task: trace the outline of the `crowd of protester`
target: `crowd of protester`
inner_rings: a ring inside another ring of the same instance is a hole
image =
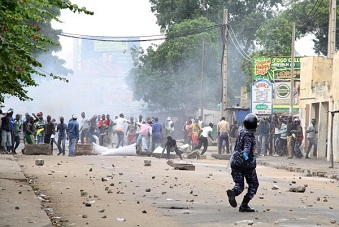
[[[76,144],[89,144],[94,143],[111,148],[117,148],[127,145],[135,144],[143,151],[148,151],[153,152],[157,147],[166,145],[167,142],[175,139],[174,132],[174,124],[171,117],[168,117],[164,123],[160,123],[158,117],[148,117],[144,119],[140,114],[136,119],[133,117],[125,118],[124,114],[122,113],[112,119],[109,114],[100,114],[87,118],[85,112],[80,113],[82,118],[78,119],[77,115],[72,115],[70,119],[66,122],[64,116],[56,120],[49,115],[45,117],[42,112],[22,115],[18,114],[14,114],[14,110],[11,108],[4,112],[0,109],[0,152],[16,154],[21,140],[26,144],[50,144],[52,153],[53,153],[53,143],[58,150],[58,155],[65,155],[66,147],[66,141],[69,141],[70,156],[74,156],[74,151]],[[255,135],[257,140],[256,151],[257,156],[273,155],[274,156],[288,156],[288,158],[302,158],[303,156],[300,147],[304,138],[303,129],[298,118],[279,116],[275,113],[272,117],[263,117],[259,118],[258,125]],[[211,134],[215,126],[211,123],[205,126],[201,118],[196,119],[189,117],[182,127],[184,140],[184,144],[189,144],[192,150],[203,148],[201,154],[205,153],[209,143],[207,138],[218,140],[218,153],[220,154],[224,152],[229,153],[235,145],[235,141],[242,126],[239,122],[234,121],[231,126],[223,116],[216,126],[217,137],[213,138]],[[316,126],[316,122],[313,118],[306,131],[307,135],[308,145],[305,158],[310,158],[310,152],[313,146],[313,157],[317,157]]]
[[[4,113],[0,110],[1,128],[0,149],[1,153],[11,153],[16,154],[20,141],[23,141],[25,147],[26,144],[50,144],[52,155],[54,146],[55,145],[58,151],[58,155],[66,155],[66,141],[68,141],[69,152],[69,156],[74,156],[74,151],[76,144],[88,144],[95,143],[101,146],[112,148],[118,148],[127,145],[136,144],[144,151],[151,151],[160,146],[165,146],[167,136],[174,137],[174,124],[171,117],[167,118],[165,123],[161,124],[157,117],[147,117],[145,120],[141,114],[136,119],[133,117],[125,118],[124,114],[122,113],[112,119],[109,114],[102,114],[94,115],[90,118],[87,118],[85,112],[80,113],[82,118],[78,119],[77,115],[72,115],[70,119],[65,119],[65,117],[60,117],[56,120],[49,115],[45,117],[42,112],[22,115],[17,113],[13,118],[14,110],[10,109]],[[26,152],[23,148],[22,153]]]

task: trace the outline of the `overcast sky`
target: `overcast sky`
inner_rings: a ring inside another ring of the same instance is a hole
[[[156,19],[152,11],[151,13],[149,0],[72,0],[72,3],[77,4],[80,6],[85,6],[87,10],[94,11],[94,15],[90,15],[73,13],[68,10],[63,10],[62,12],[61,19],[64,23],[56,23],[52,25],[56,28],[61,28],[65,33],[69,33],[85,35],[106,36],[135,36],[160,35],[160,29],[156,24]],[[62,52],[58,53],[59,56],[67,61],[71,64],[68,59],[72,58],[73,54],[72,51],[73,39],[71,38],[61,37]],[[142,47],[147,48],[152,42],[142,43]]]
[[[83,14],[73,13],[68,10],[63,10],[61,18],[63,22],[62,24],[58,23],[53,26],[57,28],[62,28],[65,33],[70,33],[87,35],[118,36],[139,36],[156,35],[160,34],[160,30],[156,23],[156,19],[152,11],[151,13],[149,0],[72,0],[72,2],[80,6],[84,6],[95,13],[93,16]],[[313,42],[309,36],[296,42],[296,50],[302,55],[314,55],[313,48]],[[72,47],[73,43],[72,38],[61,37],[61,43],[64,49],[58,55],[67,61],[69,66],[70,66],[73,53],[72,52]],[[142,47],[148,47],[151,43],[142,43]]]

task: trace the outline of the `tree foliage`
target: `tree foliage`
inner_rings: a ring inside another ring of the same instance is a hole
[[[157,23],[167,38],[164,43],[157,48],[152,46],[145,51],[137,51],[137,58],[138,62],[132,72],[136,79],[132,86],[136,99],[146,101],[151,107],[169,109],[174,108],[199,107],[200,92],[199,75],[201,75],[201,65],[202,47],[201,40],[192,45],[190,41],[191,37],[186,39],[182,38],[185,42],[173,39],[173,30],[204,18],[212,24],[219,25],[214,27],[215,36],[213,43],[209,43],[206,50],[211,54],[207,54],[206,71],[210,75],[205,81],[204,88],[205,106],[210,106],[217,107],[221,100],[222,85],[221,68],[222,51],[223,47],[222,29],[222,21],[223,11],[226,7],[229,12],[229,24],[237,41],[236,43],[229,43],[228,81],[230,81],[228,92],[229,100],[231,104],[235,104],[234,96],[239,96],[240,87],[246,82],[247,78],[245,74],[240,70],[240,63],[243,57],[238,51],[238,46],[247,54],[255,49],[256,31],[268,18],[273,17],[275,11],[283,1],[279,0],[240,1],[232,0],[225,1],[221,0],[150,0],[152,12],[156,15]],[[151,84],[159,84],[157,94],[153,89]],[[173,93],[167,92],[163,92],[167,85]],[[178,51],[177,47],[181,48],[186,51]],[[182,31],[193,31],[188,29],[182,29]],[[213,52],[209,49],[212,45]],[[195,28],[202,28],[200,25]],[[149,83],[150,80],[155,83]],[[138,61],[141,59],[146,61]],[[195,75],[194,79],[191,75]]]
[[[306,1],[291,2],[285,9],[281,11],[274,17],[266,21],[266,23],[262,24],[256,32],[257,37],[256,44],[259,46],[251,53],[251,57],[266,56],[291,56],[292,28],[292,22],[296,22],[296,39],[312,34],[316,37],[313,39],[314,45],[314,52],[319,55],[327,55],[328,28],[329,10],[329,1],[305,0]],[[253,67],[251,63],[242,61],[242,70],[249,76],[249,81],[251,81],[252,71]],[[339,47],[339,17],[337,19],[336,47]],[[338,15],[339,10],[338,8],[337,13]]]
[[[0,2],[0,70],[2,74],[0,77],[0,100],[3,100],[5,95],[15,96],[22,100],[31,100],[25,89],[30,86],[38,86],[32,75],[36,75],[44,77],[49,76],[55,79],[66,80],[57,75],[47,73],[41,70],[42,64],[36,57],[37,52],[50,52],[52,46],[58,46],[59,44],[53,36],[57,35],[43,32],[44,25],[48,24],[53,20],[59,21],[56,15],[53,14],[53,9],[68,9],[80,13],[93,14],[93,13],[68,1],[56,0],[29,0],[25,1],[17,0],[4,0]]]
[[[168,37],[172,28],[188,21],[192,21],[202,17],[215,24],[222,24],[223,9],[228,9],[229,16],[228,21],[228,100],[231,105],[237,103],[233,96],[238,96],[240,92],[240,87],[251,82],[253,63],[253,58],[257,56],[287,56],[291,54],[292,22],[297,24],[296,39],[314,33],[315,53],[327,55],[327,46],[329,5],[328,1],[308,0],[299,1],[283,0],[259,0],[255,1],[245,0],[241,1],[235,0],[150,0],[151,8],[163,33]],[[154,73],[153,66],[158,64],[163,65],[165,61],[168,67],[173,67],[178,63],[170,61],[175,55],[171,55],[171,49],[174,44],[168,39],[157,49],[152,47],[144,52],[139,52],[139,59],[148,59],[132,71],[137,78],[148,81],[148,74]],[[221,30],[217,30],[219,37],[214,43],[218,48],[215,59],[210,59],[209,65],[218,76],[213,77],[215,82],[221,84],[221,72],[215,69],[221,68],[222,46],[223,40]],[[138,99],[143,99],[150,104],[155,101],[148,97],[155,94],[144,92],[151,88],[143,87],[143,81],[139,81],[133,85]],[[176,71],[166,71],[169,75],[157,70],[157,82],[163,86],[170,84],[169,78],[177,78],[173,76]],[[210,89],[205,96],[210,96],[211,90],[217,94],[221,97],[221,87]],[[167,99],[168,92],[156,94],[158,99]],[[191,59],[197,57],[195,52],[191,52]],[[168,107],[168,105],[158,102],[159,106]],[[337,16],[337,33],[339,30],[339,20]],[[336,46],[339,46],[339,36],[336,40]],[[184,86],[190,88],[191,83]],[[221,100],[217,98],[213,102]],[[139,76],[144,73],[143,77]]]
[[[214,67],[213,61],[216,61],[218,33],[214,30],[204,29],[208,27],[212,28],[216,25],[205,18],[201,17],[193,20],[186,20],[181,23],[173,25],[168,32],[166,41],[157,47],[151,46],[144,52],[142,50],[135,50],[133,55],[135,64],[134,68],[131,72],[129,78],[134,88],[134,97],[139,100],[143,100],[148,103],[150,109],[164,110],[177,109],[189,109],[198,107],[200,101],[202,68],[203,44],[205,43],[206,68],[204,72],[206,77],[206,81],[215,81],[219,75],[218,69]],[[205,30],[196,34],[199,29]]]

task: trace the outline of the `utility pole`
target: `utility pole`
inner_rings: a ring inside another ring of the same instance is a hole
[[[228,64],[227,66],[228,56],[228,45],[227,47],[228,39],[228,10],[226,9],[224,9],[223,16],[223,49],[222,68],[222,96],[221,113],[221,117],[225,116],[225,110],[227,107],[227,84],[228,86],[227,77],[227,72]]]
[[[205,43],[203,40],[203,45],[202,62],[202,66],[201,83],[201,109],[200,116],[203,118],[200,120],[204,120],[204,80],[205,74],[204,76],[205,72],[204,74],[205,68]]]
[[[332,59],[336,49],[335,45],[336,41],[336,0],[330,0],[329,9],[329,21],[328,40],[328,52],[327,57]]]
[[[291,54],[291,72],[290,95],[290,115],[293,119],[293,115],[294,97],[294,73],[295,55],[295,22],[293,22],[292,25],[292,37]]]

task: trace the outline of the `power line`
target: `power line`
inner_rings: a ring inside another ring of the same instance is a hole
[[[172,35],[166,37],[163,35],[138,36],[124,36],[120,37],[110,36],[90,36],[77,34],[65,33],[61,33],[60,36],[62,36],[72,38],[82,39],[87,40],[91,40],[107,42],[148,42],[153,41],[168,40],[176,38],[187,37],[187,36],[199,34],[222,26],[222,24],[216,24],[218,25],[214,25],[201,28],[188,32],[180,34],[170,34]],[[153,37],[157,37],[160,36],[164,36],[159,38],[141,39],[139,38]]]
[[[231,36],[229,36],[232,42],[236,49],[244,59],[250,62],[252,62],[252,60],[251,60],[245,56],[242,52],[243,51],[240,51],[238,47],[235,43],[232,37],[231,33],[227,33]]]
[[[316,0],[315,5],[314,3],[313,7],[309,13],[307,13],[306,17],[304,18],[306,18],[302,24],[301,28],[302,27],[307,27],[307,26],[314,18],[312,17],[315,17],[318,13],[317,11],[322,4],[324,0],[321,0],[321,1],[318,6],[318,4],[319,0]],[[314,15],[311,15],[312,14]]]
[[[164,40],[167,38],[163,38],[147,39],[106,39],[100,38],[90,37],[79,35],[70,35],[62,33],[61,32],[60,36],[85,40],[90,40],[106,42],[118,42],[116,43],[123,42],[144,42],[155,41]]]
[[[231,31],[233,34],[233,36],[236,41],[236,43],[237,43],[239,48],[243,53],[246,57],[247,59],[251,59],[251,58],[241,47],[240,43],[239,43],[237,38],[236,37],[235,33],[231,25],[230,24]]]
[[[67,33],[63,32],[62,34],[73,36],[80,36],[96,38],[109,39],[114,39],[112,38],[121,39],[125,39],[140,38],[157,37],[162,37],[166,36],[162,34],[154,35],[138,36],[103,36],[87,35],[81,34]]]

